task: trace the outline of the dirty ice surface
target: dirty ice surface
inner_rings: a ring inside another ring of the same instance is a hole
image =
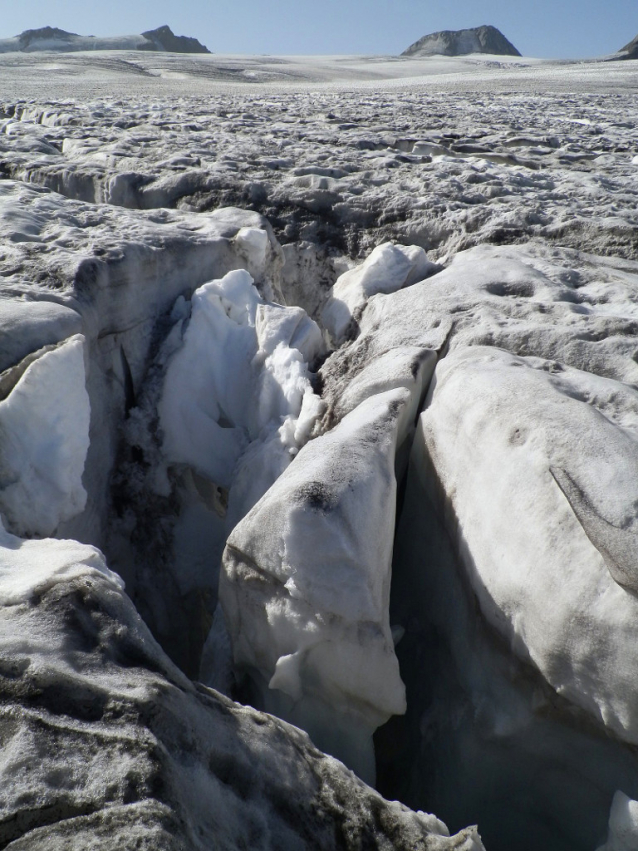
[[[637,847],[638,657],[636,653],[638,373],[638,111],[634,105],[638,74],[633,62],[550,62],[526,58],[246,57],[108,53],[0,55],[0,592],[3,651],[0,691],[10,717],[0,841],[11,851],[34,846],[115,849],[129,832],[159,847],[177,834],[194,847],[324,847],[336,835],[344,847],[463,849],[488,850],[615,851]],[[318,746],[415,811],[383,800],[289,724],[305,729]],[[20,750],[45,756],[27,772]],[[97,785],[85,765],[94,763],[109,781]],[[224,826],[214,816],[221,807],[233,814]]]

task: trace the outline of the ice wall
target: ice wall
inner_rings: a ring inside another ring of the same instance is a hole
[[[344,273],[338,278],[331,290],[330,295],[322,310],[322,322],[336,345],[342,344],[354,330],[354,325],[371,297],[379,293],[390,293],[418,282],[439,270],[437,265],[428,261],[424,250],[416,246],[403,246],[390,243],[384,243],[373,250],[363,263]]]
[[[638,720],[633,692],[638,661],[638,620],[637,579],[638,529],[638,392],[613,381],[534,358],[524,359],[493,349],[475,347],[450,354],[439,366],[420,428],[435,474],[430,485],[433,499],[443,505],[446,522],[484,616],[523,660],[532,662],[559,695],[590,713],[596,721],[626,741],[637,743]]]
[[[396,497],[395,452],[410,394],[404,388],[375,396],[362,403],[333,430],[305,446],[291,465],[230,535],[225,552],[220,587],[221,600],[233,647],[234,663],[255,688],[258,704],[306,729],[321,748],[343,760],[368,782],[374,782],[375,770],[371,735],[392,714],[405,712],[405,696],[394,651],[388,612]]]
[[[1,375],[2,382],[0,408],[0,511],[8,528],[18,535],[46,537],[54,534],[61,522],[69,520],[83,512],[87,497],[82,480],[89,444],[90,406],[85,377],[85,338],[77,334],[64,343],[45,350],[23,368],[17,367]]]

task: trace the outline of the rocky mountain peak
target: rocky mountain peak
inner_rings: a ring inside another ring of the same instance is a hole
[[[638,59],[638,34],[634,39],[623,47],[621,49],[618,54],[620,54],[618,58],[627,59]]]
[[[35,41],[52,39],[65,40],[78,34],[65,31],[55,27],[46,26],[39,28],[26,30],[17,36],[22,50],[28,47],[31,43]]]
[[[204,53],[208,54],[212,52],[195,38],[184,36],[176,36],[172,31],[168,25],[163,25],[155,29],[143,32],[142,35],[147,39],[155,44],[158,49],[172,52],[189,53]]]
[[[457,56],[475,53],[515,56],[522,55],[496,27],[489,25],[479,27],[454,31],[449,30],[432,33],[424,36],[407,48],[401,55],[406,56],[425,56],[436,55]]]

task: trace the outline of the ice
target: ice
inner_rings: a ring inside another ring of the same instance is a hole
[[[45,352],[28,366],[15,385],[0,403],[0,432],[2,439],[0,450],[0,510],[9,528],[18,535],[47,537],[53,534],[62,521],[66,521],[81,513],[85,506],[87,495],[82,483],[82,476],[89,445],[90,404],[85,385],[85,341],[83,335],[77,335],[58,347]]]
[[[512,650],[540,670],[557,693],[589,712],[597,721],[628,742],[638,742],[638,724],[632,692],[638,663],[634,650],[638,606],[632,590],[636,587],[635,564],[638,536],[635,508],[638,497],[638,392],[622,384],[542,360],[519,358],[493,348],[474,347],[453,352],[436,369],[430,399],[420,421],[420,433],[437,473],[430,486],[433,500],[440,502],[469,579],[486,618],[506,639]],[[601,526],[623,536],[627,548],[614,550],[598,531]],[[563,479],[578,484],[574,495],[562,485]],[[599,525],[581,514],[584,504]],[[624,573],[622,584],[608,562]]]
[[[619,790],[614,797],[610,814],[609,825],[609,835],[606,843],[598,848],[597,851],[632,851],[638,843],[638,802],[631,799]]]
[[[263,299],[246,270],[235,270],[198,288],[189,300],[179,296],[165,320],[167,331],[153,361],[149,381],[124,425],[129,456],[124,463],[119,497],[128,507],[111,526],[110,547],[117,552],[115,564],[141,593],[150,612],[147,616],[160,635],[166,635],[175,657],[192,676],[197,676],[202,648],[216,608],[219,566],[226,536],[290,463],[310,436],[325,407],[312,390],[310,367],[325,348],[320,330],[300,308],[288,308]],[[157,591],[156,572],[163,570],[171,593]],[[160,530],[154,523],[159,504],[169,508]],[[185,624],[175,640],[175,611]],[[129,542],[132,532],[145,542],[134,545],[134,559]],[[167,615],[168,599],[175,610]],[[159,556],[152,555],[160,540]]]
[[[371,735],[375,729],[378,787],[387,796],[437,813],[455,831],[477,821],[491,851],[588,851],[604,842],[614,793],[638,800],[635,694],[637,284],[634,69],[631,63],[559,63],[530,60],[180,56],[173,54],[45,55],[2,54],[0,225],[0,401],[55,413],[54,387],[69,402],[59,430],[10,427],[26,444],[17,452],[1,440],[2,465],[16,474],[13,520],[4,508],[3,565],[17,557],[2,615],[3,809],[4,844],[112,848],[131,839],[155,846],[202,836],[201,847],[274,846],[481,847],[474,831],[448,841],[438,820],[383,803],[281,721],[221,698],[188,680],[201,676],[233,697],[272,710],[308,730],[315,741],[373,779]],[[49,453],[42,487],[26,460],[52,433],[61,450],[82,449],[71,419],[81,395],[78,381],[89,399],[88,447],[63,466]],[[22,399],[20,384],[52,361],[82,333],[86,369],[38,382],[37,395]],[[337,348],[327,359],[317,320],[333,287],[325,319]],[[222,582],[226,616],[217,604],[218,563],[230,532]],[[121,573],[143,623],[96,551],[104,550],[110,569]],[[619,825],[632,806],[619,797],[608,840]],[[15,532],[77,541],[10,537]]]
[[[435,510],[430,498],[431,470],[422,441],[416,439],[397,533],[393,567],[391,623],[403,625],[406,631],[396,649],[408,697],[408,714],[377,734],[379,789],[387,796],[391,790],[406,802],[425,801],[429,795],[436,794],[435,811],[452,828],[477,817],[485,848],[564,851],[592,849],[604,841],[612,796],[619,787],[635,799],[638,794],[638,777],[634,756],[616,737],[600,733],[587,714],[549,688],[535,666],[522,662],[507,640],[502,640],[484,617],[446,527],[444,512]]]
[[[230,489],[239,460],[254,442],[261,446],[276,433],[275,443],[281,443],[279,472],[304,443],[320,410],[319,403],[303,400],[313,396],[306,357],[315,358],[323,346],[320,330],[300,309],[267,304],[261,299],[248,272],[239,270],[199,288],[193,295],[190,316],[184,331],[181,346],[168,362],[162,396],[158,408],[164,438],[163,449],[168,464],[186,464],[217,485]],[[260,482],[257,492],[261,495],[274,480],[267,475]],[[244,514],[258,497],[253,493]],[[260,449],[254,446],[251,453],[252,462]]]
[[[14,366],[31,353],[45,346],[59,343],[82,330],[81,318],[77,312],[68,307],[52,302],[3,298],[0,302],[0,372]]]
[[[236,704],[187,679],[164,654],[122,590],[121,581],[105,567],[103,556],[95,548],[64,540],[22,541],[0,529],[0,650],[5,673],[0,717],[4,734],[0,772],[3,795],[0,804],[4,841],[15,848],[96,848],[103,851],[135,842],[150,847],[172,847],[183,838],[197,851],[215,846],[229,850],[246,844],[260,849],[329,847],[347,819],[348,849],[376,843],[406,851],[415,847],[480,851],[483,847],[473,827],[453,837],[439,819],[384,800],[336,761],[317,751],[305,734],[277,719]]]
[[[488,847],[583,849],[603,836],[611,797],[619,786],[635,797],[638,792],[638,771],[622,740],[634,741],[633,705],[635,596],[628,585],[635,561],[636,406],[634,344],[637,265],[532,244],[508,247],[482,246],[457,254],[444,270],[407,289],[373,296],[359,319],[359,337],[334,353],[322,367],[323,396],[333,423],[343,421],[359,400],[393,385],[417,388],[418,369],[428,383],[439,352],[439,362],[414,444],[396,539],[391,622],[403,636],[397,647],[408,696],[408,715],[378,733],[381,789],[399,789],[402,800],[423,801],[435,790],[438,810],[452,825],[466,823],[477,810]],[[437,401],[447,398],[445,386],[456,400],[439,422]],[[549,821],[535,819],[525,796],[532,796]],[[569,764],[570,793],[559,778]],[[561,835],[546,826],[560,821]],[[604,725],[617,735],[600,737]],[[503,800],[512,817],[503,819]]]
[[[107,579],[112,586],[119,589],[124,585],[119,576],[108,569],[103,554],[96,548],[70,540],[45,539],[41,540],[24,540],[7,532],[0,522],[0,606],[13,606],[27,602],[37,595],[45,594],[58,583],[66,583],[79,578],[99,576]]]
[[[307,444],[278,480],[229,537],[219,591],[232,644],[235,666],[252,680],[263,706],[309,731],[318,745],[344,760],[367,780],[375,777],[371,735],[391,714],[405,712],[404,688],[399,675],[387,613],[395,506],[395,453],[410,417],[410,392],[402,388],[372,397],[360,405],[333,430]]]
[[[331,295],[322,312],[322,321],[336,344],[342,343],[346,337],[352,322],[360,314],[370,297],[378,293],[389,293],[411,285],[438,271],[439,267],[428,261],[424,251],[417,246],[398,246],[391,243],[386,243],[374,249],[362,265],[348,271],[338,278],[332,290]]]
[[[193,296],[191,317],[183,337],[183,346],[173,357],[167,369],[163,395],[159,405],[160,422],[164,435],[164,451],[169,463],[187,463],[218,484],[228,488],[237,459],[250,441],[248,422],[251,411],[246,411],[246,400],[252,396],[250,363],[256,352],[254,322],[259,297],[247,272],[229,273],[223,284],[213,282],[200,288]]]

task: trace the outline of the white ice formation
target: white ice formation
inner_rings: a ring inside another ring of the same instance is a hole
[[[638,667],[637,645],[638,591],[638,391],[621,383],[539,358],[520,358],[494,348],[474,347],[454,351],[437,368],[431,394],[419,424],[418,436],[436,472],[429,486],[433,497],[445,503],[446,524],[454,538],[470,582],[488,622],[505,637],[515,653],[532,662],[559,695],[580,706],[626,741],[638,743],[638,717],[633,685]],[[482,489],[490,498],[476,500],[476,493]],[[524,525],[514,520],[525,516]]]
[[[252,675],[262,707],[310,731],[318,746],[342,759],[373,784],[375,773],[371,734],[393,714],[405,712],[405,696],[392,641],[389,619],[390,576],[396,499],[394,463],[397,444],[404,435],[409,393],[398,389],[366,399],[333,430],[308,444],[290,467],[231,534],[226,548],[220,592],[222,604],[232,642],[236,667]]]
[[[160,427],[163,433],[163,450],[168,464],[189,464],[198,475],[227,490],[231,487],[236,469],[246,453],[250,453],[252,470],[249,503],[238,509],[244,514],[275,480],[306,441],[321,410],[321,400],[313,394],[307,367],[323,352],[323,340],[318,326],[299,309],[263,302],[246,271],[238,270],[199,288],[192,296],[190,315],[181,318],[174,309],[178,321],[167,342],[168,348],[177,348],[168,361],[164,386],[158,407]]]
[[[343,344],[353,324],[361,314],[368,300],[377,293],[389,293],[416,283],[439,269],[436,265],[427,260],[425,252],[417,246],[402,246],[386,243],[374,249],[364,263],[342,274],[334,284],[329,298],[322,311],[322,322],[336,345]]]
[[[17,534],[24,536],[48,536],[54,533],[62,521],[69,520],[81,513],[86,504],[87,494],[81,482],[89,444],[90,404],[85,385],[84,339],[81,334],[56,347],[36,353],[35,359],[27,365],[23,362],[17,367],[2,374],[0,397],[0,512],[9,528]]]
[[[304,733],[269,716],[238,705],[189,680],[168,660],[123,592],[120,579],[106,568],[103,556],[95,548],[63,540],[23,541],[0,531],[0,674],[3,685],[0,838],[10,850],[65,848],[74,851],[89,847],[104,850],[131,846],[161,849],[191,848],[200,851],[215,847],[229,851],[243,845],[258,849],[330,847],[336,838],[346,849],[365,847],[462,851],[481,851],[482,847],[474,829],[452,837],[439,819],[384,800],[336,761],[317,751]]]
[[[631,799],[619,790],[614,796],[610,813],[608,838],[605,844],[599,847],[596,851],[631,851],[638,845],[638,802]]]
[[[0,57],[4,96],[0,118],[0,847],[12,851],[155,849],[317,848],[482,851],[623,851],[636,845],[637,758],[638,432],[638,189],[631,63],[568,65],[523,60],[194,58],[158,53],[72,57],[17,53]],[[349,88],[314,85],[349,77]]]

